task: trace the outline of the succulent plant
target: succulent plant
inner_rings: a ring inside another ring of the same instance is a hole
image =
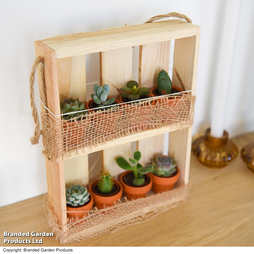
[[[90,194],[87,192],[87,188],[79,185],[73,185],[69,187],[71,188],[66,188],[66,204],[75,207],[84,205],[89,199]]]
[[[97,84],[95,84],[93,90],[94,88],[94,94],[91,94],[91,97],[93,100],[98,106],[98,107],[107,106],[113,104],[115,102],[115,98],[112,98],[108,99],[108,95],[110,90],[109,86],[106,84],[102,87]]]
[[[61,113],[63,114],[71,112],[83,110],[84,108],[85,107],[83,102],[80,102],[78,98],[76,99],[71,98],[69,99],[63,99],[65,100],[61,102]],[[75,113],[71,114],[63,115],[64,120],[70,120],[72,118],[83,115],[86,112],[78,112],[80,113]]]
[[[139,88],[137,82],[133,80],[132,80],[127,83],[126,87],[123,87],[119,89],[125,93],[121,93],[120,96],[127,98],[130,100],[136,100],[140,98],[141,96],[149,94],[150,91],[149,88],[143,87]]]
[[[141,159],[141,155],[140,151],[136,151],[135,153],[134,151],[134,158],[129,158],[130,164],[122,157],[118,157],[116,160],[118,166],[125,170],[132,170],[134,175],[134,177],[133,184],[138,186],[143,184],[145,180],[144,181],[143,175],[148,173],[152,171],[153,167],[154,166],[150,165],[144,167],[139,163],[137,162]]]
[[[112,179],[112,177],[108,172],[104,171],[101,176],[101,178],[98,184],[98,187],[101,193],[104,194],[109,194],[111,191],[114,185],[114,183]]]
[[[155,156],[154,160],[153,161],[153,174],[157,175],[158,176],[167,177],[172,175],[177,171],[176,167],[176,163],[171,157],[167,156]]]
[[[170,94],[171,92],[172,87],[172,83],[170,78],[168,74],[165,70],[161,70],[159,74],[158,75],[157,80],[157,84],[158,92],[160,95],[165,94]]]

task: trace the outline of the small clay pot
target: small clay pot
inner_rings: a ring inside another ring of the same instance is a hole
[[[78,220],[83,218],[87,216],[89,210],[90,211],[92,209],[93,205],[93,197],[90,193],[90,201],[86,204],[83,206],[75,207],[71,207],[67,206],[67,211],[68,211],[67,215],[69,218],[73,218]]]
[[[93,116],[91,114],[92,130],[93,134],[95,132],[99,135],[105,136],[114,134],[117,130],[117,125],[118,121],[122,118],[123,111],[120,106],[115,112],[109,111],[108,112],[105,110],[98,107],[96,103],[95,104],[91,98],[90,100],[86,102],[86,108],[89,109],[95,109],[96,107],[96,110],[90,112],[94,112]],[[120,102],[119,100],[115,99],[115,103],[112,105],[116,104],[119,104]],[[99,111],[101,112],[96,113],[95,113],[95,111]]]
[[[94,202],[95,206],[99,209],[102,209],[108,207],[113,206],[115,202],[119,200],[122,196],[123,190],[122,186],[118,181],[114,180],[113,181],[116,188],[115,192],[111,194],[102,194],[97,191],[96,188],[99,182],[99,180],[95,180],[90,186],[89,184],[89,189],[94,198]]]
[[[89,124],[87,119],[81,119],[83,120],[73,121],[74,120],[64,121],[63,124],[63,139],[64,147],[67,147],[65,148],[70,149],[70,147],[72,147],[76,149],[82,142],[85,136],[86,132],[86,130]]]
[[[148,94],[152,97],[162,96],[158,93],[158,89],[157,86],[152,88],[151,87],[150,94]],[[175,104],[177,99],[178,100],[180,99],[178,98],[170,97],[170,96],[166,99],[170,100],[168,102],[169,105]],[[184,90],[176,86],[172,86],[172,89],[171,90],[178,92],[176,93],[180,92],[183,92]],[[159,102],[163,100],[157,100],[155,101],[159,101]],[[175,93],[171,93],[172,95]]]
[[[143,185],[139,186],[137,186],[133,184],[131,185],[126,183],[125,179],[129,174],[133,174],[133,171],[126,171],[120,175],[120,181],[123,187],[124,193],[128,200],[142,198],[146,197],[147,193],[151,190],[153,181],[152,177],[148,174],[144,175],[147,179]]]
[[[155,100],[150,101],[150,104],[140,106],[140,110],[135,110],[135,113],[133,114],[129,114],[128,117],[128,121],[126,121],[127,125],[128,123],[132,129],[135,129],[139,131],[146,130],[149,125],[150,120],[151,122],[153,107],[152,109],[151,105],[155,105]],[[120,95],[119,100],[121,103],[125,103],[130,101],[132,101],[127,98],[121,96]],[[142,99],[152,97],[148,95],[145,95],[140,98]],[[134,104],[139,102],[135,100],[134,99],[133,103],[128,103],[128,105],[132,105],[130,104],[136,105]],[[142,121],[139,120],[142,119]]]
[[[150,174],[153,180],[153,184],[152,189],[156,194],[159,193],[170,190],[172,190],[173,187],[176,182],[178,181],[179,177],[179,168],[177,167],[176,166],[177,172],[174,176],[168,177],[161,177],[151,173]]]

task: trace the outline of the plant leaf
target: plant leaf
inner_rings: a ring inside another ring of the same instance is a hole
[[[138,83],[136,81],[132,80],[128,82],[126,86],[129,88],[133,88],[133,86],[134,86],[138,87]]]
[[[130,88],[126,87],[123,87],[119,89],[122,91],[127,92],[131,92],[132,90]]]
[[[105,84],[103,87],[103,89],[107,91],[107,94],[109,94],[110,89],[108,84]]]
[[[103,89],[100,85],[97,89],[96,94],[98,98],[99,98],[102,92]]]
[[[122,157],[118,157],[116,160],[117,163],[119,167],[123,168],[121,169],[129,170],[133,170],[132,166]]]
[[[98,84],[95,84],[93,88],[95,95],[99,86]]]
[[[112,98],[108,99],[105,103],[105,105],[110,105],[114,103],[115,102],[115,98]]]
[[[141,158],[141,152],[140,151],[136,151],[135,153],[134,151],[134,159],[138,162]]]
[[[139,186],[141,185],[146,181],[142,178],[138,179],[135,179],[133,180],[133,184]]]
[[[149,88],[145,87],[142,87],[138,90],[141,92],[149,92],[150,91]]]
[[[137,161],[135,159],[129,158],[129,160],[132,164],[136,165],[137,163]]]
[[[92,98],[95,103],[99,105],[100,103],[101,105],[101,102],[97,96],[95,95],[94,94],[93,98]]]
[[[150,165],[140,168],[139,167],[137,171],[142,174],[146,174],[152,171],[153,168],[152,165]]]

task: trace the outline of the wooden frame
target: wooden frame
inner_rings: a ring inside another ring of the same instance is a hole
[[[107,82],[111,87],[111,95],[116,95],[116,88],[124,85],[131,79],[132,53],[132,47],[140,45],[139,80],[142,85],[148,83],[153,86],[154,75],[162,68],[167,69],[169,64],[169,49],[171,40],[175,40],[173,83],[179,86],[184,86],[186,90],[192,90],[193,96],[195,87],[199,44],[200,28],[193,24],[180,20],[169,20],[132,26],[128,26],[86,33],[73,34],[51,38],[35,42],[36,56],[40,56],[44,59],[47,106],[55,115],[60,114],[60,94],[71,97],[79,96],[86,98],[85,54],[100,53],[100,71],[102,84]],[[112,154],[113,148],[118,146],[117,150],[127,156],[131,155],[130,142],[139,141],[137,147],[143,151],[144,160],[148,160],[151,156],[151,150],[142,149],[151,143],[155,147],[163,146],[163,133],[170,132],[169,140],[170,144],[169,154],[175,156],[183,173],[178,184],[188,184],[191,143],[191,127],[181,131],[171,127],[165,127],[154,130],[149,130],[118,139],[87,149],[83,152],[76,154],[70,158],[46,159],[46,164],[49,200],[53,200],[52,205],[59,225],[63,225],[63,231],[67,231],[67,217],[65,212],[66,208],[65,197],[65,185],[75,184],[79,179],[83,185],[88,184],[88,154],[97,151],[102,151],[103,157],[102,163],[105,168],[111,167],[112,161],[107,154]],[[117,169],[113,166],[113,174],[118,175]],[[40,93],[42,93],[42,87],[40,83]],[[154,148],[158,153],[160,148]]]

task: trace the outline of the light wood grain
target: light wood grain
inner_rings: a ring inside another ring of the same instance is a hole
[[[140,86],[151,88],[157,85],[157,76],[161,70],[166,70],[168,73],[169,67],[169,59],[170,45],[170,41],[164,41],[166,42],[161,42],[145,45],[140,46],[139,53],[139,82]],[[138,141],[137,144],[138,150],[142,152],[141,164],[145,165],[146,163],[150,163],[152,158],[153,158],[154,154],[162,154],[164,145],[164,134],[159,135]]]
[[[54,209],[57,218],[60,225],[65,225],[67,222],[67,218],[66,213],[61,211],[66,210],[65,185],[64,166],[63,162],[63,158],[57,159],[59,160],[46,158],[45,160],[46,164],[48,194],[50,198],[51,205]],[[57,62],[55,52],[42,42],[37,42],[39,43],[35,43],[36,57],[40,56],[44,59],[45,69],[45,82],[46,86],[45,88],[47,100],[47,105],[50,110],[55,114],[60,114],[60,109],[59,92],[57,70]],[[56,131],[57,138],[61,143],[61,129]],[[42,84],[40,84],[40,94],[42,94]],[[63,226],[63,231],[67,230],[66,226]],[[56,117],[56,121],[59,117]]]
[[[175,40],[174,62],[173,73],[173,84],[178,86],[185,90],[192,90],[192,95],[195,95],[196,80],[197,72],[198,57],[199,47],[199,31],[197,36],[189,37]],[[180,170],[180,175],[178,185],[184,184],[188,184],[189,180],[190,162],[191,148],[191,144],[192,126],[187,129],[181,130],[169,133],[169,156],[174,156],[174,160],[175,159]]]
[[[100,64],[101,72],[101,84],[108,84],[110,87],[110,92],[109,96],[116,98],[119,94],[119,89],[127,84],[126,83],[132,79],[132,47],[113,50],[100,53],[100,58],[101,66]],[[103,150],[102,153],[102,168],[108,170],[113,177],[117,178],[122,169],[116,164],[115,159],[118,156],[129,157],[131,152],[131,143],[130,142]]]
[[[196,35],[198,26],[181,20],[169,20],[163,21],[132,26],[128,26],[108,29],[94,32],[73,34],[55,37],[44,40],[43,41],[56,52],[57,58],[61,58],[92,53],[122,48],[142,45],[164,41]]]
[[[79,98],[80,101],[85,102],[86,98],[86,66],[85,55],[72,57],[57,59],[57,69],[59,88],[60,97],[73,98]],[[68,186],[72,184],[81,184],[86,186],[89,181],[89,176],[88,155],[82,155],[84,156],[64,160],[65,183]]]
[[[69,244],[64,247],[75,246],[254,246],[253,230],[254,226],[254,201],[253,196],[254,174],[249,171],[245,163],[241,159],[239,155],[234,162],[224,168],[218,169],[207,168],[201,165],[193,155],[191,161],[190,181],[191,187],[189,200],[173,209],[161,214],[149,221],[120,230],[112,234],[108,234],[95,238]],[[3,231],[14,232],[25,232],[29,231],[44,232],[44,231],[51,232],[47,225],[47,221],[42,206],[42,195],[34,198],[30,199],[0,208],[0,236],[1,246],[9,247],[3,244]],[[250,133],[232,139],[240,149],[254,139],[254,133]],[[60,242],[53,237],[44,237],[42,246],[61,246]],[[38,247],[38,245],[32,244],[28,247]],[[14,246],[29,246],[20,244]]]

